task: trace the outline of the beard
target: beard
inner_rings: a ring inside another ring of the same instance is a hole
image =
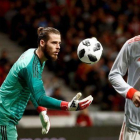
[[[48,48],[46,44],[45,44],[43,49],[42,47],[42,50],[44,54],[44,56],[48,59],[46,60],[56,61],[57,59],[57,57],[52,57]]]

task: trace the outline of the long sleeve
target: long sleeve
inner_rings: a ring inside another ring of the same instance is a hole
[[[57,109],[61,110],[61,100],[59,100],[52,98],[48,96],[46,96],[44,87],[42,79],[42,71],[44,70],[42,70],[40,65],[39,65],[33,61],[30,65],[29,63],[28,66],[24,68],[24,79],[25,79],[31,93],[33,97],[36,101],[39,106],[41,106],[52,109]]]
[[[31,93],[30,99],[36,109],[38,106],[39,106],[35,99],[34,98],[32,94]]]
[[[30,99],[37,111],[39,113],[43,111],[47,111],[47,108],[40,106],[38,104],[32,95],[31,93]]]
[[[109,80],[114,88],[115,88],[115,90],[123,96],[127,98],[131,99],[133,95],[136,90],[131,86],[127,83],[125,81],[123,78],[123,77],[126,73],[130,65],[131,61],[131,49],[133,44],[134,46],[134,43],[130,44],[127,41],[123,46],[116,59],[109,74]]]

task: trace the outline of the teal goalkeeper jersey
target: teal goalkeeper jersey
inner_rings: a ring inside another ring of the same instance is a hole
[[[31,100],[35,107],[42,106],[53,109],[60,109],[61,100],[59,100],[46,96],[43,84],[42,77],[42,73],[44,68],[45,62],[42,65],[38,57],[35,52],[35,49],[29,49],[21,55],[17,61],[15,62],[5,80],[0,88],[0,125],[6,125],[10,123],[17,124],[23,115],[24,111],[29,100]]]

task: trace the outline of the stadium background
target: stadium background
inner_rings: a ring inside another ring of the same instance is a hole
[[[82,92],[84,96],[93,95],[94,100],[90,108],[80,114],[79,112],[73,113],[48,110],[52,126],[49,134],[45,136],[41,135],[41,126],[38,115],[31,102],[29,102],[24,114],[23,118],[17,127],[19,132],[19,140],[24,139],[53,140],[117,140],[123,119],[124,103],[124,98],[117,94],[108,81],[108,74],[115,59],[124,42],[133,36],[139,35],[140,29],[140,0],[61,0],[0,0],[0,85],[1,85],[13,63],[17,60],[21,53],[28,49],[37,47],[37,28],[40,26],[44,27],[49,26],[56,28],[61,31],[62,37],[61,52],[59,55],[59,60],[56,62],[46,62],[46,66],[43,75],[44,84],[47,95],[60,99],[70,100],[78,91]],[[77,47],[80,41],[86,38],[90,38],[91,37],[96,37],[101,43],[104,49],[101,60],[96,65],[88,65],[80,62],[77,56]],[[82,115],[82,119],[78,119],[78,115]]]

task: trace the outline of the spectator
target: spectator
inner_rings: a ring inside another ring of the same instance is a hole
[[[77,116],[76,121],[76,126],[85,127],[89,127],[93,126],[93,123],[89,115],[88,109],[84,109],[84,110],[80,112]]]
[[[60,87],[56,87],[56,89],[55,87],[51,97],[64,101],[66,99],[62,96],[61,92],[61,88]]]
[[[33,40],[37,40],[37,36],[36,29],[40,26],[51,26],[57,28],[61,31],[63,40],[62,41],[61,53],[58,60],[57,64],[53,62],[52,64],[47,63],[48,69],[54,72],[55,76],[63,78],[68,86],[74,90],[80,90],[84,91],[85,96],[87,90],[91,89],[89,93],[94,95],[96,99],[96,104],[100,104],[101,101],[107,107],[103,108],[102,104],[100,109],[115,110],[119,110],[119,109],[110,108],[109,106],[114,104],[119,101],[114,101],[115,97],[122,102],[120,98],[116,96],[116,92],[110,93],[105,93],[104,88],[107,92],[109,88],[111,92],[110,86],[107,81],[107,76],[109,72],[113,62],[121,48],[122,45],[126,40],[139,33],[140,27],[139,25],[140,21],[139,17],[140,13],[139,6],[140,2],[135,0],[130,1],[126,1],[114,0],[109,1],[99,0],[101,1],[93,0],[83,0],[71,1],[69,0],[61,2],[52,0],[46,2],[45,0],[41,1],[15,1],[17,0],[11,1],[6,0],[1,2],[0,21],[0,30],[5,31],[9,34],[11,39],[18,42],[25,50],[29,48],[35,48],[38,44]],[[101,43],[104,49],[102,58],[97,65],[89,65],[81,63],[76,54],[78,44],[83,39],[95,36]],[[104,97],[104,93],[107,96],[108,97]],[[0,73],[3,73],[1,69]]]
[[[1,56],[0,59],[0,66],[2,66],[2,67],[7,63],[9,62],[8,55],[7,51],[6,50],[2,50]]]

